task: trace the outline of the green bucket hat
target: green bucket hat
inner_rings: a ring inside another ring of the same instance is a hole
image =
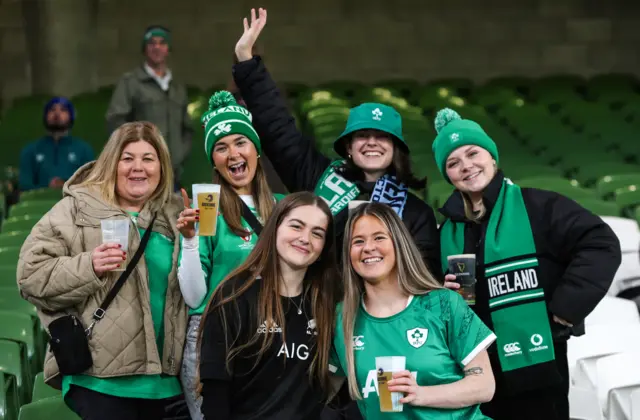
[[[346,146],[346,142],[355,131],[362,130],[373,129],[381,131],[391,135],[397,145],[407,152],[409,151],[408,147],[402,135],[402,119],[399,113],[392,107],[383,104],[375,103],[364,103],[356,107],[350,109],[347,124],[345,129],[338,139],[334,143],[334,149],[342,158],[347,158]]]
[[[438,112],[435,119],[435,127],[437,134],[432,146],[432,150],[439,170],[447,182],[451,183],[447,175],[445,166],[447,158],[456,149],[462,146],[469,145],[476,145],[483,148],[489,152],[498,164],[499,158],[497,147],[495,143],[486,133],[479,124],[471,120],[462,119],[458,113],[451,109],[445,108]]]
[[[232,94],[227,91],[220,91],[213,94],[209,101],[209,109],[204,114],[201,119],[205,133],[204,144],[205,152],[209,161],[212,162],[212,153],[214,145],[222,138],[234,134],[238,134],[246,136],[255,146],[259,156],[261,153],[261,145],[259,137],[252,125],[252,115],[247,109],[239,105]]]

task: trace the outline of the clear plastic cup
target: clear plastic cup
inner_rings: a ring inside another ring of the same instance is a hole
[[[392,379],[393,373],[399,372],[405,370],[406,366],[406,358],[403,356],[389,356],[385,357],[375,357],[376,365],[378,385],[378,392],[381,412],[403,412],[403,404],[399,402],[404,396],[404,394],[400,392],[390,392],[388,388],[388,382]]]
[[[110,220],[101,220],[102,239],[102,243],[116,243],[121,245],[121,249],[126,252],[128,251],[130,221],[130,219],[110,219]],[[112,271],[124,271],[126,267],[126,261],[124,261],[119,268]]]

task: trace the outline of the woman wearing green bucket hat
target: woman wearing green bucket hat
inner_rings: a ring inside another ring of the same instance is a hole
[[[441,277],[437,224],[431,207],[410,192],[409,188],[422,189],[426,183],[412,174],[408,147],[403,137],[401,117],[394,108],[379,103],[365,103],[351,109],[345,130],[334,143],[334,149],[343,159],[335,161],[319,152],[312,139],[307,138],[299,131],[283,97],[265,67],[260,57],[252,54],[252,48],[266,23],[267,15],[266,10],[260,8],[258,17],[252,8],[250,22],[244,19],[244,33],[236,45],[236,53],[239,63],[233,67],[234,80],[254,118],[253,123],[262,140],[264,150],[282,180],[291,192],[304,190],[313,191],[328,202],[335,219],[339,244],[342,240],[351,202],[359,200],[389,204],[403,220],[420,250],[426,264],[437,278]]]
[[[584,319],[606,294],[621,261],[620,244],[615,234],[602,219],[560,194],[532,188],[521,188],[506,177],[498,168],[499,157],[497,145],[476,122],[462,119],[454,110],[445,109],[438,112],[435,122],[437,136],[433,144],[434,155],[440,172],[456,189],[440,211],[446,218],[440,229],[443,269],[448,266],[448,255],[475,254],[475,302],[472,307],[481,320],[496,333],[497,341],[488,349],[496,384],[494,400],[481,406],[482,413],[496,420],[569,420],[567,342],[570,335],[584,335]],[[458,289],[454,275],[447,273],[445,286]]]

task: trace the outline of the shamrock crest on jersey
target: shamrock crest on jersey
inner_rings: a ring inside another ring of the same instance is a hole
[[[416,328],[414,329],[407,330],[407,337],[409,344],[415,348],[419,348],[424,345],[427,339],[428,333],[428,329],[424,328]]]

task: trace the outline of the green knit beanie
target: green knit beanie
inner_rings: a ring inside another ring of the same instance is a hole
[[[154,37],[159,37],[163,39],[170,47],[171,43],[171,35],[170,31],[163,27],[150,27],[145,33],[143,39],[143,45],[145,45]]]
[[[220,91],[213,94],[209,101],[209,110],[205,112],[201,119],[203,126],[205,135],[204,142],[205,151],[209,162],[212,162],[212,154],[214,145],[222,138],[234,134],[245,135],[255,146],[259,156],[261,153],[261,146],[259,137],[252,125],[252,115],[247,109],[237,104],[233,95],[227,91]]]
[[[449,183],[451,182],[446,174],[446,161],[450,154],[456,149],[462,146],[469,145],[476,145],[488,151],[498,164],[499,158],[497,147],[495,143],[486,133],[479,124],[471,120],[462,119],[458,113],[451,109],[445,108],[438,112],[435,119],[435,127],[437,135],[433,143],[432,148],[438,168],[443,176]]]

